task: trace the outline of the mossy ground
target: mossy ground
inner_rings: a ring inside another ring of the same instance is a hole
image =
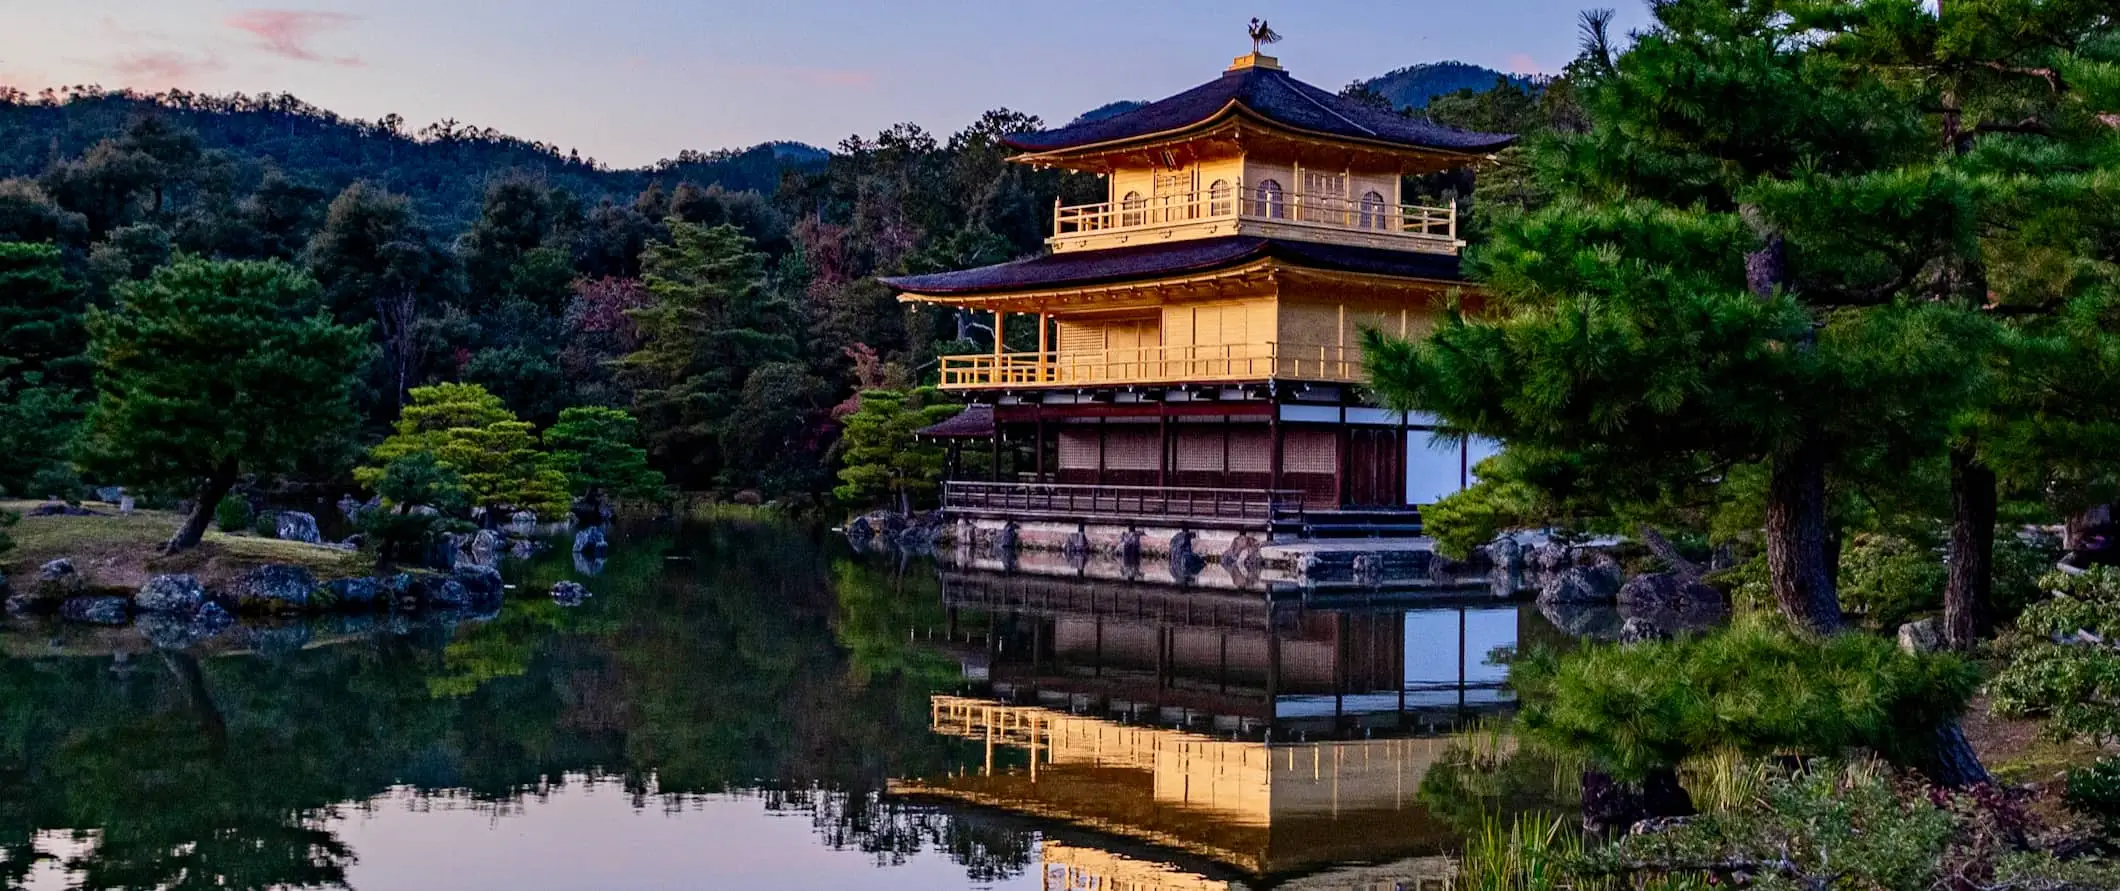
[[[14,542],[14,549],[0,555],[0,571],[18,577],[53,559],[69,558],[94,587],[136,588],[154,574],[191,573],[210,586],[231,580],[254,566],[276,563],[304,566],[323,579],[359,576],[372,571],[372,559],[355,552],[308,544],[209,531],[200,547],[177,555],[161,555],[161,548],[183,519],[172,512],[140,510],[121,517],[113,505],[86,505],[107,516],[26,516],[40,502],[0,501],[0,510],[24,514],[6,533]]]

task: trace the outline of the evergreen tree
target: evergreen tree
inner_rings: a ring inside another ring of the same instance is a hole
[[[420,334],[421,323],[440,314],[445,301],[455,291],[457,272],[453,256],[436,244],[405,198],[364,183],[355,183],[331,202],[322,226],[307,247],[309,268],[323,285],[327,304],[339,319],[349,322],[372,321],[381,346],[379,375],[386,407],[402,406],[408,390],[421,382],[424,347]]]
[[[750,422],[734,415],[744,385],[755,368],[796,355],[789,308],[766,289],[764,258],[734,226],[722,225],[711,229],[671,219],[671,242],[652,245],[642,260],[649,305],[630,311],[643,346],[620,361],[620,378],[635,389],[634,412],[640,419],[651,451],[682,485],[713,483],[726,465],[720,442],[730,425]]]
[[[96,363],[97,398],[86,424],[83,462],[113,480],[144,487],[196,486],[191,512],[167,546],[174,552],[197,546],[220,501],[242,473],[264,473],[289,466],[344,431],[350,421],[352,380],[365,355],[365,332],[336,324],[320,311],[315,280],[285,263],[186,260],[157,271],[146,281],[120,286],[117,308],[89,313],[90,354]]]
[[[543,444],[550,454],[551,465],[565,473],[571,494],[600,507],[607,497],[646,500],[661,497],[664,489],[663,475],[649,468],[646,451],[639,446],[639,422],[622,410],[603,407],[574,407],[562,411],[557,422],[543,433]]]
[[[1937,168],[1920,91],[1885,81],[1825,49],[1776,2],[1677,1],[1656,6],[1656,24],[1624,55],[1586,59],[1579,90],[1590,121],[1586,133],[1554,135],[1532,146],[1535,175],[1558,198],[1548,207],[1500,215],[1490,242],[1467,260],[1487,292],[1486,316],[1450,318],[1423,344],[1369,340],[1374,383],[1396,406],[1435,413],[1457,429],[1505,440],[1525,482],[1558,503],[1615,513],[1701,509],[1731,496],[1724,483],[1756,466],[1764,478],[1764,543],[1772,590],[1784,613],[1804,628],[1831,633],[1843,625],[1836,594],[1837,524],[1829,509],[1829,484],[1892,483],[1906,463],[1941,453],[1950,422],[1980,381],[1980,369],[1963,360],[1993,340],[1985,323],[1918,300],[1917,279],[1941,246],[1969,240],[1966,179]]]
[[[497,397],[474,384],[444,384],[413,389],[392,435],[369,451],[368,463],[355,471],[356,480],[373,489],[383,480],[394,463],[414,455],[427,454],[460,476],[470,504],[493,512],[511,509],[533,511],[544,517],[558,516],[568,508],[568,479],[539,447],[531,424],[518,420]]]
[[[860,395],[859,409],[845,419],[839,476],[843,483],[833,491],[841,502],[852,505],[891,503],[898,510],[910,512],[916,499],[935,490],[944,474],[945,453],[938,445],[917,441],[916,432],[962,411],[961,406],[941,402],[937,391],[925,390],[908,393],[891,390],[867,390]]]

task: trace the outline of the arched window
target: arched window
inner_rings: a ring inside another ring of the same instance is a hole
[[[1146,221],[1146,214],[1145,210],[1147,203],[1138,191],[1129,191],[1121,200],[1121,227],[1142,226]]]
[[[1286,218],[1286,209],[1283,188],[1275,179],[1264,179],[1256,186],[1254,216],[1274,218]]]
[[[1366,229],[1387,229],[1391,228],[1387,213],[1387,204],[1383,194],[1372,190],[1365,193],[1361,198],[1359,216],[1359,227]]]
[[[1231,184],[1226,180],[1218,179],[1209,186],[1209,201],[1208,216],[1213,217],[1220,217],[1233,214],[1235,209],[1233,203],[1233,190]]]

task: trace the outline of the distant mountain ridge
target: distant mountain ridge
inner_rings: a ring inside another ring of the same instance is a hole
[[[451,120],[410,131],[394,116],[375,122],[346,118],[286,94],[220,97],[178,93],[158,95],[89,90],[38,99],[0,86],[0,178],[40,175],[54,157],[77,157],[100,140],[120,134],[140,114],[156,114],[197,133],[202,147],[240,161],[268,165],[335,194],[354,181],[368,181],[409,197],[427,218],[452,230],[478,215],[487,184],[496,176],[527,172],[591,205],[606,198],[628,203],[651,183],[671,189],[684,182],[739,190],[775,191],[785,170],[820,165],[830,156],[826,150],[798,142],[773,141],[746,148],[704,152],[688,150],[650,166],[612,169],[553,145],[529,141]]]
[[[1414,65],[1398,69],[1360,83],[1388,99],[1398,110],[1424,110],[1435,97],[1453,94],[1468,89],[1477,92],[1491,91],[1503,78],[1526,85],[1538,82],[1536,76],[1504,73],[1494,69],[1457,61],[1441,61]],[[1147,105],[1147,100],[1118,100],[1082,113],[1070,125],[1110,118]]]
[[[1490,68],[1457,61],[1443,61],[1420,64],[1402,68],[1363,82],[1366,86],[1385,97],[1400,109],[1425,109],[1434,97],[1453,94],[1463,90],[1484,92],[1492,89],[1504,78],[1522,85],[1536,83],[1534,76],[1504,73]]]

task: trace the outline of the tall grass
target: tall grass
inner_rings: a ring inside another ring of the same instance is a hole
[[[1567,872],[1567,863],[1583,853],[1583,837],[1563,818],[1540,815],[1524,815],[1505,827],[1499,820],[1490,819],[1482,831],[1467,837],[1456,891],[1556,891],[1589,887],[1575,883]]]

